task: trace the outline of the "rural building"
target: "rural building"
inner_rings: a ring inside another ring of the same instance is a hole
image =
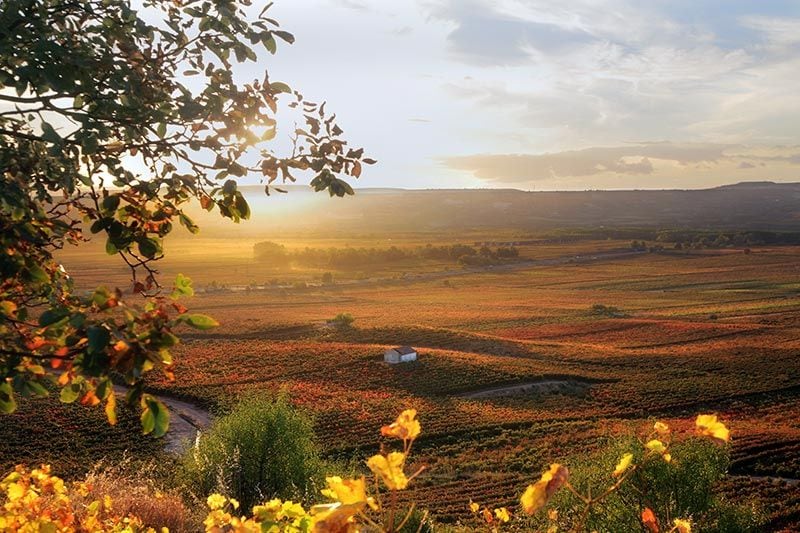
[[[417,351],[413,348],[409,346],[404,346],[400,347],[397,347],[387,350],[384,355],[384,361],[391,364],[395,364],[409,362],[417,360]]]

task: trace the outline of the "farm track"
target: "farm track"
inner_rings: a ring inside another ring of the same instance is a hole
[[[199,432],[209,427],[213,418],[209,411],[194,403],[158,394],[158,399],[166,405],[170,412],[170,427],[164,438],[164,450],[175,455],[181,454],[187,446],[194,442]],[[114,385],[114,391],[117,396],[124,397],[130,389],[121,385]]]

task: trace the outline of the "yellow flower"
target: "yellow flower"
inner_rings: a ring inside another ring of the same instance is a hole
[[[633,458],[633,454],[628,453],[623,456],[617,464],[613,474],[614,477],[618,477],[628,470],[631,464]]]
[[[374,509],[377,507],[374,502],[373,498],[367,496],[366,491],[366,484],[363,476],[359,479],[354,479],[344,480],[338,476],[326,477],[328,488],[321,490],[322,494],[334,500],[346,505],[351,504],[368,504]]]
[[[211,510],[215,510],[220,509],[224,507],[227,501],[225,497],[219,494],[213,494],[207,497],[207,504]]]
[[[494,513],[498,520],[504,523],[510,521],[510,515],[506,507],[502,507],[494,510]]]
[[[398,438],[404,440],[414,440],[420,434],[421,430],[420,424],[416,417],[417,413],[415,409],[409,409],[403,411],[398,417],[396,421],[390,425],[384,426],[380,429],[383,436]]]
[[[558,464],[551,464],[550,469],[542,474],[540,480],[535,483],[528,486],[521,498],[522,507],[527,514],[531,515],[537,512],[544,507],[552,496],[563,484],[567,482],[569,475],[568,469]]]
[[[480,505],[476,503],[474,503],[470,498],[469,508],[472,513],[477,513],[480,508]]]
[[[664,443],[657,439],[653,439],[645,444],[646,449],[654,453],[661,455],[665,462],[670,463],[671,461],[671,455],[668,451]]]
[[[655,431],[660,435],[666,435],[670,433],[670,429],[665,423],[658,421],[654,423],[654,431]]]
[[[368,467],[383,480],[387,487],[391,490],[402,490],[406,488],[408,481],[403,470],[405,455],[399,452],[391,452],[386,456],[380,455],[376,455],[370,458],[367,462]]]
[[[722,442],[729,442],[730,438],[730,433],[727,427],[723,423],[719,422],[716,415],[701,415],[703,414],[697,416],[696,423],[696,428],[700,435],[707,436]]]
[[[688,520],[674,519],[674,529],[679,533],[691,533],[691,525]]]

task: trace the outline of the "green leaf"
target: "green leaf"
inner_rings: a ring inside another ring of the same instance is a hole
[[[87,333],[88,343],[87,348],[89,352],[96,353],[103,351],[107,347],[110,340],[110,332],[106,329],[100,326],[92,326],[88,328]]]
[[[102,202],[102,207],[105,211],[110,212],[116,211],[119,206],[120,202],[120,197],[117,195],[111,195],[104,198]]]
[[[142,238],[137,241],[138,247],[140,254],[146,258],[151,259],[155,257],[159,250],[159,245],[157,241],[153,239],[147,238]]]
[[[155,417],[152,411],[148,405],[143,411],[140,418],[142,429],[144,434],[149,434],[154,430],[155,426]]]
[[[63,403],[72,403],[76,401],[80,395],[82,388],[80,384],[74,382],[62,388],[60,394],[60,401]]]
[[[32,281],[40,283],[46,283],[49,281],[49,277],[44,269],[40,266],[34,263],[28,270],[30,278]]]
[[[5,381],[0,384],[0,413],[8,414],[14,412],[16,409],[16,403],[14,397],[13,389],[10,383]]]
[[[190,217],[181,212],[179,215],[179,219],[180,223],[184,226],[193,234],[199,233],[199,228]]]
[[[62,139],[50,124],[46,122],[42,122],[41,126],[43,133],[42,137],[45,141],[60,145],[63,141]]]
[[[69,313],[63,309],[48,309],[41,314],[39,318],[39,326],[46,327],[56,323],[68,317]]]
[[[190,278],[186,276],[181,273],[179,273],[175,280],[174,289],[170,296],[173,299],[177,299],[181,296],[188,296],[190,297],[194,295],[194,291],[192,287],[192,282]]]
[[[159,137],[163,139],[166,135],[167,129],[167,124],[165,123],[160,123],[157,128],[156,132]]]
[[[27,396],[42,397],[49,396],[49,392],[40,382],[30,380],[25,382],[24,387],[24,391]]]
[[[286,83],[280,82],[270,82],[270,88],[273,93],[291,93],[292,91],[290,87]]]
[[[276,36],[277,36],[282,39],[286,42],[290,44],[294,43],[295,39],[293,35],[291,33],[284,31],[277,30],[272,33]]]
[[[141,416],[141,421],[144,434],[151,434],[157,438],[162,437],[167,431],[169,427],[169,421],[170,417],[168,409],[161,401],[149,395],[144,395],[143,400],[145,407]]]
[[[206,330],[219,326],[219,323],[211,317],[201,314],[185,314],[180,318],[186,323],[195,329]]]
[[[277,44],[274,38],[269,31],[262,34],[262,43],[265,47],[271,54],[275,54],[277,50]]]

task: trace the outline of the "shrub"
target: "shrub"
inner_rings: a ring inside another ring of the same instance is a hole
[[[339,329],[343,329],[352,327],[353,322],[354,324],[355,318],[349,313],[338,313],[333,319],[329,321],[329,324]]]
[[[590,311],[592,314],[604,316],[612,318],[626,318],[630,316],[616,307],[612,306],[607,306],[603,304],[595,304],[591,307]]]
[[[315,444],[311,421],[308,417],[294,409],[283,396],[275,399],[259,395],[252,395],[245,398],[226,415],[217,419],[207,433],[199,437],[194,447],[187,451],[182,460],[181,476],[183,484],[197,496],[201,497],[214,492],[220,492],[235,498],[247,509],[269,498],[289,498],[308,500],[322,473],[322,464]]]
[[[719,498],[713,489],[725,474],[729,463],[729,448],[709,439],[692,437],[671,444],[668,430],[662,425],[663,431],[659,434],[657,430],[644,439],[627,436],[613,438],[601,452],[573,461],[569,471],[569,490],[561,491],[552,501],[552,507],[559,510],[549,515],[536,518],[531,522],[545,530],[548,523],[567,528],[581,522],[586,531],[610,532],[623,531],[639,531],[649,515],[667,532],[672,525],[667,517],[686,518],[701,531],[738,532],[759,532],[763,525],[757,513],[747,506],[735,506]],[[604,498],[600,498],[584,516],[586,506],[582,494],[600,494],[616,480],[624,480]],[[619,468],[626,455],[632,467]],[[609,475],[616,469],[617,476]],[[676,526],[675,531],[684,531]]]

